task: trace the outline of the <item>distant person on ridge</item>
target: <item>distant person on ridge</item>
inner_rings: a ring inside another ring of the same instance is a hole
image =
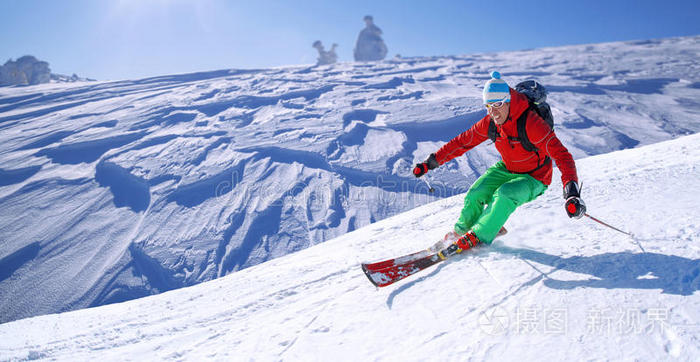
[[[319,54],[316,65],[323,65],[332,64],[336,63],[337,59],[337,55],[335,51],[337,44],[332,44],[332,47],[329,51],[325,51],[321,41],[318,40],[313,43],[312,47],[316,48]]]
[[[373,22],[373,16],[368,15],[364,17],[364,19],[366,26],[360,33],[358,37],[354,51],[354,57],[355,61],[375,61],[382,60],[386,57],[388,50],[381,36],[383,32]]]
[[[486,140],[495,138],[494,144],[503,159],[491,167],[471,186],[466,195],[463,209],[453,231],[447,234],[443,243],[439,256],[444,258],[472,247],[480,243],[490,244],[498,234],[504,232],[503,226],[510,215],[516,208],[542,195],[551,183],[553,158],[561,172],[566,211],[569,217],[581,218],[587,209],[581,199],[575,163],[570,153],[562,144],[550,126],[531,106],[526,96],[515,89],[511,89],[498,72],[493,72],[483,88],[483,102],[487,109],[487,115],[467,130],[444,145],[435,153],[431,154],[425,162],[417,164],[412,172],[418,177],[463,154]],[[543,102],[547,94],[542,90]],[[530,152],[528,144],[535,147]],[[540,87],[537,82],[528,81]]]

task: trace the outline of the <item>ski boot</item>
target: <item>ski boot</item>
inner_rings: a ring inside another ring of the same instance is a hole
[[[437,255],[443,260],[455,254],[458,254],[465,250],[472,248],[481,242],[479,240],[476,236],[473,231],[469,231],[469,232],[460,238],[455,242],[451,244],[446,248],[442,250]]]
[[[454,231],[450,231],[444,236],[442,240],[440,240],[427,249],[432,253],[437,253],[442,250],[446,248],[451,244],[457,241],[461,236],[461,235]]]
[[[454,231],[450,231],[444,236],[443,240],[441,240],[436,243],[429,248],[428,247],[428,251],[432,253],[437,253],[447,248],[452,244],[456,242],[463,236]],[[495,238],[497,238],[507,234],[508,230],[504,227],[501,227]]]
[[[507,234],[508,231],[507,230],[505,227],[501,227],[499,231],[495,237],[496,238],[497,238],[506,234]]]

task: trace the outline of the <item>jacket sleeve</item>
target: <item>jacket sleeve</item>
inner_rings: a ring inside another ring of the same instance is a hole
[[[439,164],[441,165],[455,158],[460,156],[481,143],[487,139],[488,139],[488,128],[490,120],[488,114],[469,129],[456,137],[441,147],[436,153],[436,158]]]
[[[564,145],[560,141],[553,130],[535,113],[531,112],[527,121],[527,134],[529,139],[538,150],[544,151],[544,153],[554,160],[561,173],[562,185],[566,185],[569,181],[578,181],[577,173],[575,163],[572,156]]]

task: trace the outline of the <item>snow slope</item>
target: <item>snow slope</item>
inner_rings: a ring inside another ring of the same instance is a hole
[[[464,192],[471,182],[498,158],[493,148],[485,144],[430,175],[436,194],[428,194],[426,185],[410,176],[411,164],[422,159],[486,114],[480,100],[482,86],[491,70],[498,69],[511,85],[533,76],[548,86],[559,136],[576,158],[655,143],[700,131],[700,36],[668,39],[585,45],[488,54],[398,59],[379,63],[345,63],[321,67],[291,67],[257,70],[227,70],[101,83],[54,84],[0,89],[0,322],[121,301],[200,283],[300,250],[425,203]]]
[[[700,133],[657,144],[578,160],[578,165],[590,214],[636,234],[633,239],[586,219],[573,220],[565,216],[559,187],[551,187],[542,197],[518,209],[506,224],[511,232],[493,244],[456,257],[382,290],[372,286],[361,271],[358,263],[422,249],[448,231],[461,207],[462,195],[441,200],[387,219],[310,248],[199,285],[123,303],[0,324],[0,359],[113,360],[135,359],[306,360],[484,360],[524,361],[548,359],[563,360],[698,360],[700,356],[700,224],[697,211],[700,168]]]

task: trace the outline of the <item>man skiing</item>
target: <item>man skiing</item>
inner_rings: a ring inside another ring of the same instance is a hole
[[[425,161],[416,165],[413,172],[416,177],[421,177],[429,171],[461,155],[490,138],[489,127],[495,127],[495,139],[494,144],[502,159],[487,170],[470,188],[466,195],[463,209],[453,231],[444,238],[450,242],[456,240],[438,254],[443,259],[453,254],[462,252],[481,243],[490,244],[502,228],[510,214],[519,206],[531,201],[543,194],[552,181],[552,158],[560,169],[564,196],[566,200],[565,209],[569,217],[580,218],[586,212],[585,203],[581,200],[575,163],[572,156],[559,140],[551,127],[532,109],[525,95],[509,87],[498,72],[493,72],[483,88],[483,102],[487,109],[487,115],[470,128],[447,143]],[[530,152],[521,144],[516,120],[525,112],[525,134],[536,150]]]

